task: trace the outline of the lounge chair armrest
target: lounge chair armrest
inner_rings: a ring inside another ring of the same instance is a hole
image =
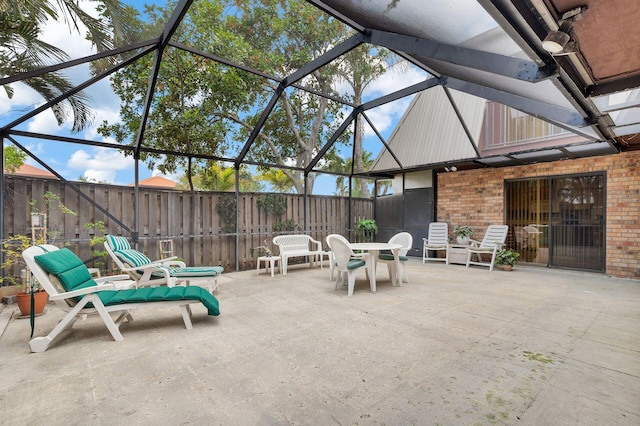
[[[172,260],[174,261],[168,261],[164,262],[163,261],[161,265],[167,267],[174,267],[185,268],[186,266],[185,262],[177,260]]]
[[[153,263],[162,263],[173,260],[178,259],[178,256],[172,256],[170,257],[161,259],[153,261]]]
[[[53,300],[66,299],[85,295],[107,290],[117,290],[116,286],[112,283],[107,283],[94,286],[86,287],[68,292],[60,293],[54,295],[50,295],[50,299]]]
[[[123,274],[119,275],[117,275],[102,277],[94,279],[94,281],[100,285],[105,284],[112,281],[129,280],[131,280],[130,279],[129,275]]]
[[[480,246],[482,242],[477,240],[471,239],[469,239],[471,246]]]

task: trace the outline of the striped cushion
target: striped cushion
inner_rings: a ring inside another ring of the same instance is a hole
[[[125,237],[120,237],[111,235],[107,235],[106,240],[110,247],[114,252],[121,250],[127,250],[132,249],[128,241]]]
[[[147,256],[140,252],[132,249],[126,250],[119,250],[114,252],[116,256],[124,262],[132,267],[137,267],[146,265],[152,263],[152,262]]]
[[[223,271],[223,267],[219,266],[210,266],[208,267],[196,267],[174,268],[169,269],[171,277],[211,277],[220,275]]]

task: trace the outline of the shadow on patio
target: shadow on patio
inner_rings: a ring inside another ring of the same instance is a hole
[[[392,288],[383,265],[378,270],[378,292],[371,294],[363,273],[359,273],[354,297],[346,297],[346,287],[335,291],[327,270],[291,267],[287,276],[260,274],[250,271],[225,274],[219,286],[221,317],[207,317],[204,306],[194,306],[194,329],[185,331],[177,307],[135,312],[135,322],[121,326],[125,341],[115,343],[99,319],[80,321],[45,353],[31,354],[28,349],[29,321],[11,318],[0,340],[2,353],[0,397],[4,424],[24,424],[26,419],[13,414],[27,411],[31,424],[253,424],[640,424],[640,285],[635,281],[610,278],[602,275],[520,266],[513,272],[422,263],[414,258],[406,265],[411,283]],[[36,319],[36,335],[46,334],[63,315],[52,306],[46,314]],[[1,314],[6,320],[14,308],[9,305]]]

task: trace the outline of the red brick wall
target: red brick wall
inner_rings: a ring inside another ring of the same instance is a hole
[[[475,238],[481,238],[489,224],[504,223],[504,180],[592,172],[606,171],[607,196],[606,217],[606,273],[618,277],[640,279],[640,150],[621,154],[502,168],[488,168],[438,174],[438,220],[448,222],[451,229],[458,224],[465,224],[473,226]]]

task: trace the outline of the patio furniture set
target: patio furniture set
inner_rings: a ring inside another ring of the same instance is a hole
[[[68,249],[44,244],[31,247],[23,251],[23,257],[29,269],[48,294],[50,299],[68,314],[45,336],[32,338],[29,343],[32,352],[44,352],[61,332],[72,327],[76,320],[94,314],[101,318],[114,340],[119,341],[124,338],[119,330],[121,323],[133,321],[132,310],[170,304],[179,306],[185,327],[192,328],[190,305],[201,302],[207,309],[208,315],[215,316],[220,314],[218,301],[213,294],[217,287],[217,277],[224,271],[220,266],[188,267],[174,256],[155,261],[131,247],[127,238],[107,235],[104,247],[123,274],[96,278],[78,257]],[[257,267],[259,272],[261,262],[270,267],[272,277],[278,261],[283,275],[287,275],[287,267],[290,257],[306,256],[312,268],[319,260],[321,269],[325,255],[329,260],[331,281],[337,271],[336,290],[342,285],[347,285],[348,297],[353,295],[356,271],[364,268],[372,293],[376,293],[376,264],[386,264],[392,285],[396,286],[409,281],[404,264],[408,259],[406,255],[413,242],[411,234],[401,231],[387,242],[351,243],[341,235],[333,234],[327,236],[328,251],[323,251],[321,243],[307,235],[286,235],[274,237],[273,242],[279,249],[279,256],[258,256]],[[493,267],[497,250],[505,243],[508,226],[490,225],[482,242],[473,242],[467,248],[467,267],[471,264]],[[432,223],[429,228],[429,237],[424,240],[423,260],[443,260],[449,264],[452,246],[448,245],[446,223]],[[428,257],[428,250],[445,250],[445,258]],[[481,261],[481,254],[492,254],[490,265]],[[473,254],[479,255],[477,261],[470,260]],[[111,313],[118,314],[115,320],[111,317]]]
[[[443,261],[447,264],[453,263],[460,264],[465,264],[467,268],[471,265],[488,266],[491,272],[494,266],[497,254],[501,249],[505,243],[509,228],[507,225],[489,225],[481,242],[469,238],[469,244],[450,244],[448,237],[448,224],[444,222],[432,222],[429,226],[428,237],[423,239],[423,263],[430,261]],[[438,251],[444,251],[445,257],[438,257]],[[490,260],[483,260],[483,254],[486,257],[490,256]],[[435,252],[435,256],[431,256],[431,252]]]

